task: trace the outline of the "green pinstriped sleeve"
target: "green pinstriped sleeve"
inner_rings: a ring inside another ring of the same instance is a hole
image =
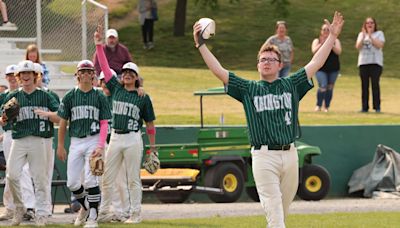
[[[140,113],[144,113],[142,115],[143,120],[145,120],[147,122],[154,121],[156,119],[155,116],[153,107],[152,102],[149,96],[147,94],[144,99],[144,110]]]
[[[235,99],[241,102],[243,102],[243,98],[247,91],[248,91],[249,85],[250,80],[243,79],[235,75],[234,73],[230,72],[229,73],[229,79],[227,89],[227,94],[234,98]]]
[[[314,85],[312,79],[308,79],[307,76],[305,69],[306,68],[302,68],[296,72],[289,77],[288,79],[292,81],[292,82],[296,88],[297,93],[299,97],[299,100],[301,100],[308,91],[314,87]]]

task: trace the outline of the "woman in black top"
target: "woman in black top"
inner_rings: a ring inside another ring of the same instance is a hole
[[[317,93],[317,102],[316,106],[315,111],[321,111],[324,102],[324,111],[328,112],[330,104],[332,98],[334,85],[339,73],[340,68],[339,57],[342,50],[340,41],[337,38],[333,47],[324,65],[317,71],[316,75],[318,82],[319,87]],[[319,38],[314,39],[312,43],[312,53],[315,54],[325,41],[329,34],[329,26],[325,25],[322,25]]]

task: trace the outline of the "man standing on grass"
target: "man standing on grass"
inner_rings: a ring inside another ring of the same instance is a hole
[[[296,193],[298,186],[298,158],[297,151],[294,145],[298,115],[299,100],[313,87],[312,77],[324,64],[335,42],[341,31],[344,21],[341,13],[335,12],[332,24],[325,20],[330,29],[330,34],[325,42],[307,65],[288,77],[284,78],[278,78],[277,73],[283,66],[280,52],[277,47],[263,44],[260,49],[257,57],[257,68],[260,75],[260,81],[247,80],[239,77],[225,69],[207,47],[201,33],[203,27],[197,21],[193,27],[194,42],[207,66],[215,76],[223,82],[228,94],[243,104],[249,129],[249,136],[252,147],[252,170],[260,200],[266,215],[269,227],[285,227],[285,219],[288,213],[289,207]]]

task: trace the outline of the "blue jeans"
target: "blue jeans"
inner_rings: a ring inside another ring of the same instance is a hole
[[[319,88],[317,92],[317,106],[321,107],[323,102],[325,102],[325,108],[329,108],[330,107],[330,103],[333,95],[333,89],[334,85],[339,73],[339,71],[327,72],[321,71],[317,71],[316,73],[316,77],[318,82]]]
[[[278,78],[282,78],[288,76],[290,72],[291,68],[291,64],[285,64],[279,72],[278,76],[280,77]]]

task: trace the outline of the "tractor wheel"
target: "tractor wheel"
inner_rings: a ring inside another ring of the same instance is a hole
[[[157,199],[163,203],[182,203],[187,200],[191,192],[189,191],[177,190],[179,191],[164,192],[160,191],[161,192],[155,192]]]
[[[244,184],[244,179],[242,171],[240,170],[238,166],[232,163],[221,163],[216,166],[208,170],[205,177],[205,186],[210,187],[220,188],[224,191],[222,195],[218,194],[214,194],[212,193],[208,194],[209,198],[214,202],[219,203],[228,203],[237,201],[240,197],[243,190]]]
[[[260,202],[260,200],[256,187],[246,187],[246,190],[247,194],[252,200],[256,202]]]
[[[328,172],[324,167],[317,165],[308,164],[303,166],[302,171],[302,179],[298,189],[297,195],[304,200],[310,200],[317,201],[323,199],[327,194],[330,188],[330,176]]]

